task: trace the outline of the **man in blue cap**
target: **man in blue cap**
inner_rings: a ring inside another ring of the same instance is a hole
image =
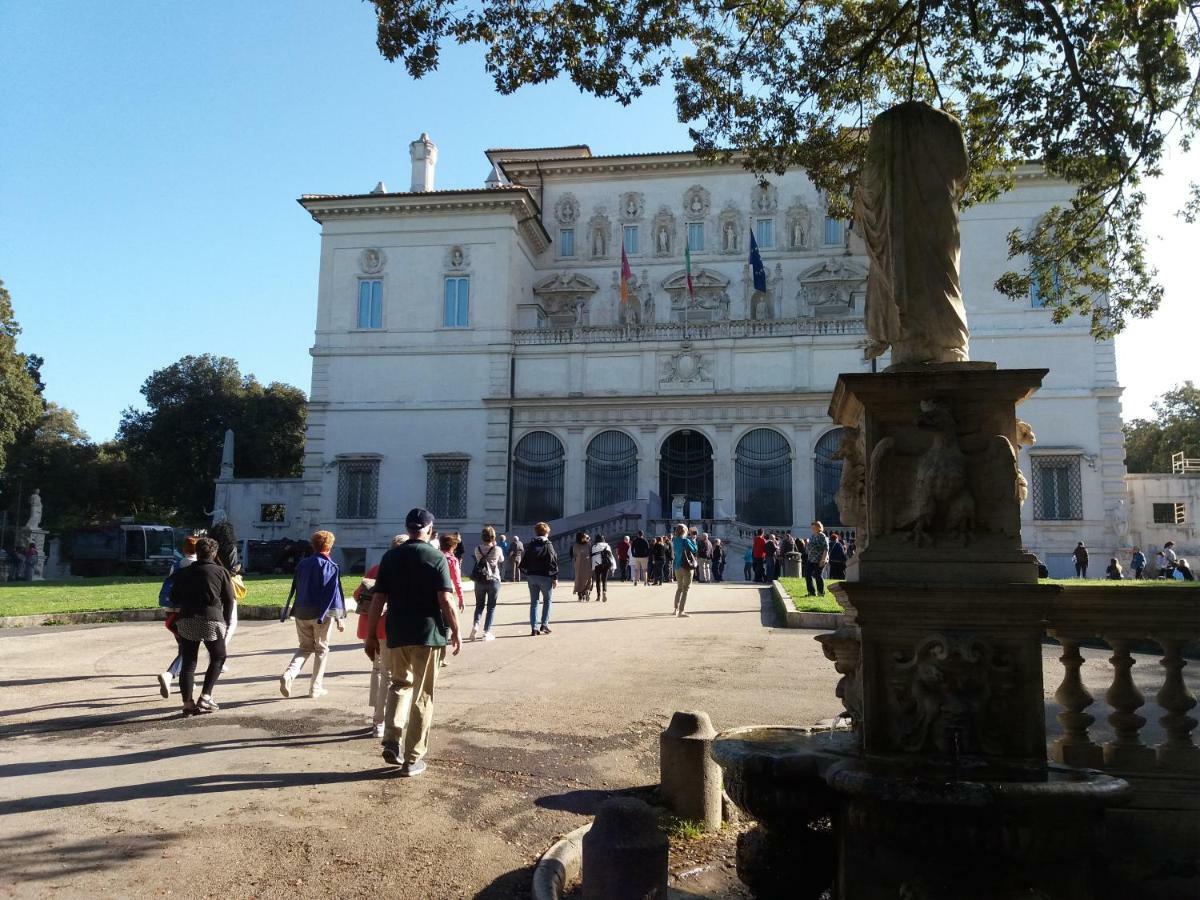
[[[409,541],[388,551],[381,560],[370,610],[364,650],[373,661],[378,653],[387,653],[391,679],[384,717],[383,758],[392,765],[401,765],[400,776],[413,777],[423,774],[433,711],[433,696],[439,665],[447,643],[446,628],[450,631],[449,645],[456,656],[462,645],[454,606],[455,594],[446,559],[429,541],[434,520],[429,510],[414,507],[405,518]],[[387,646],[381,648],[376,628],[385,603],[387,608],[386,624]]]

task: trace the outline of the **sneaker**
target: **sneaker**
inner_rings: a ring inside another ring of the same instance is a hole
[[[472,629],[467,639],[468,641],[472,641],[476,640],[479,632],[477,623],[472,628]]]
[[[220,675],[230,674],[234,671],[230,665],[224,663],[220,672]]]
[[[403,765],[398,741],[388,741],[384,740],[382,744],[382,757],[388,764],[399,766]]]
[[[547,625],[542,625],[540,629],[540,633],[544,635],[548,635],[552,633],[550,629],[549,629]]]
[[[540,632],[536,629],[532,629],[531,632],[531,636],[535,636],[533,637],[539,636]]]
[[[381,740],[384,734],[385,727],[384,723],[380,722],[372,725],[372,736]]]
[[[309,698],[314,699],[318,699],[328,694],[328,690],[322,687],[315,687],[310,690]]]
[[[687,613],[683,611],[678,612],[678,617],[690,617],[690,614]]]
[[[607,602],[607,596],[606,591],[603,595],[602,600],[602,602]]]
[[[496,636],[490,631],[485,631],[483,637],[483,641],[494,641]]]
[[[219,710],[220,706],[209,697],[201,696],[196,705],[197,711],[201,713],[211,713]]]
[[[418,760],[404,765],[399,773],[401,777],[416,777],[424,773],[427,768],[427,764],[422,760]]]
[[[170,694],[171,676],[169,672],[162,672],[157,677],[160,688],[160,694],[164,699],[169,698]]]
[[[284,674],[279,679],[279,690],[283,697],[290,698],[292,694],[291,688],[294,676],[289,676],[288,674]]]

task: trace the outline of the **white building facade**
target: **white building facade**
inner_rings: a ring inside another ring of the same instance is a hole
[[[621,510],[657,531],[680,512],[737,541],[749,526],[805,532],[813,517],[837,526],[838,431],[826,413],[838,373],[871,371],[862,354],[867,256],[844,222],[826,217],[822,197],[799,170],[761,183],[738,163],[711,165],[687,153],[595,156],[585,147],[488,151],[493,173],[483,189],[433,191],[436,149],[424,134],[413,146],[413,182],[409,192],[303,196],[299,202],[323,228],[307,446],[302,487],[289,483],[283,522],[296,538],[319,526],[335,530],[345,560],[376,559],[413,505],[427,505],[445,527],[473,536],[484,523],[527,536],[533,522],[545,519],[561,530],[599,525]],[[1006,236],[1070,197],[1070,187],[1029,166],[1008,194],[962,215],[962,282],[971,333],[970,357],[1012,368],[1048,368],[1043,388],[1020,409],[1038,440],[1020,456],[1031,490],[1023,511],[1025,543],[1061,575],[1079,539],[1099,553],[1113,552],[1129,538],[1123,440],[1114,347],[1092,339],[1082,319],[1055,325],[1034,298],[1017,304],[996,293],[992,283],[1008,267]],[[255,499],[271,485],[226,483],[231,508],[250,511],[250,521],[233,520],[241,535],[256,536]],[[756,290],[748,257],[753,234],[767,275],[766,291]],[[624,304],[620,289],[622,247],[632,272]],[[688,291],[684,249],[690,247],[692,291]],[[278,498],[269,533],[280,537]]]

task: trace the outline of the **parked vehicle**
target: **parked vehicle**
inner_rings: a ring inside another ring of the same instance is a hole
[[[166,574],[176,556],[174,528],[166,525],[131,523],[113,523],[108,525],[88,526],[74,530],[70,535],[71,574],[82,576],[105,576],[119,574]]]

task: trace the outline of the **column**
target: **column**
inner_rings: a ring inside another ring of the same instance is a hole
[[[659,484],[659,459],[657,449],[661,431],[657,425],[641,425],[637,436],[639,449],[638,470],[638,485],[637,498],[647,504],[645,514],[648,518],[657,518],[661,516],[661,504],[653,501],[658,496]]]
[[[715,442],[713,447],[714,459],[714,518],[723,518],[736,517],[736,506],[734,464],[734,448],[732,438],[732,423],[720,423],[715,426]]]
[[[571,516],[585,511],[585,474],[586,448],[583,438],[583,426],[568,426],[564,443],[565,455],[564,516]]]
[[[814,479],[813,428],[806,424],[795,424],[792,429],[792,437],[794,449],[793,462],[793,534],[800,536],[807,534],[807,527],[814,517]]]

